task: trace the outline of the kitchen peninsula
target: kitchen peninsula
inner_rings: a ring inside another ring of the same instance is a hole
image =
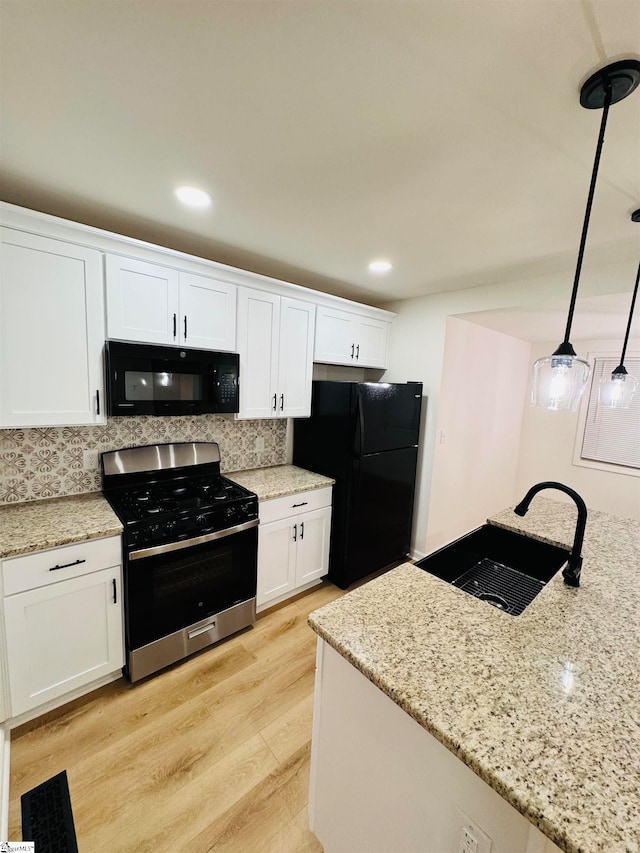
[[[457,853],[463,826],[472,823],[492,839],[491,853],[541,853],[558,849],[577,851],[640,851],[640,523],[591,510],[586,530],[581,588],[567,588],[559,572],[520,617],[509,616],[407,563],[310,615],[310,624],[320,636],[310,797],[310,825],[328,853],[339,851]],[[576,512],[572,505],[538,497],[524,519],[507,509],[489,522],[565,547],[572,543]]]

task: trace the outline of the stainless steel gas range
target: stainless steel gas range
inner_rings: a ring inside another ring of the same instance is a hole
[[[138,680],[254,623],[257,563],[258,497],[220,474],[220,451],[217,443],[193,442],[160,444],[102,453],[103,493],[123,523],[125,631],[127,657],[124,672],[131,682]]]

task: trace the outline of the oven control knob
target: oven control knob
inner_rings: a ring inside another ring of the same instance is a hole
[[[196,518],[196,523],[200,526],[201,526],[205,525],[207,521],[206,516],[202,515],[198,515]]]

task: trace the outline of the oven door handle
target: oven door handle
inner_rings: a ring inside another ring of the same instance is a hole
[[[259,522],[257,518],[232,527],[189,539],[164,544],[130,552],[128,556],[131,561],[192,547],[201,544],[225,538],[258,526]]]

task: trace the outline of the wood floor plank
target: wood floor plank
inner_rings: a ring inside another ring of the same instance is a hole
[[[266,840],[258,847],[254,848],[250,853],[282,853],[282,851],[296,851],[296,853],[322,853],[322,846],[316,837],[309,829],[307,809],[306,805],[292,821],[288,822],[274,837]]]
[[[197,836],[190,840],[188,849],[210,853],[235,853],[240,850],[252,851],[267,839],[273,838],[287,824],[295,818],[307,800],[310,754],[310,743],[281,764],[247,795],[241,799],[220,818],[214,821]]]
[[[261,729],[260,733],[278,761],[282,763],[309,741],[309,735],[311,731],[313,712],[313,695],[309,694],[300,702],[291,708],[268,725]]]
[[[254,627],[137,685],[118,681],[11,735],[10,838],[21,839],[20,795],[63,769],[67,771],[80,853],[145,853],[162,849],[240,853],[319,853],[321,847],[307,827],[306,813],[316,637],[307,624],[307,614],[344,593],[326,582],[302,597],[260,617]]]

